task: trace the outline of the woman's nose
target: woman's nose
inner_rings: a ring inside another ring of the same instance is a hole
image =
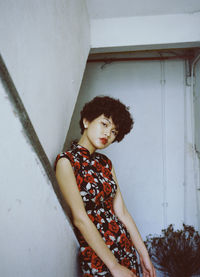
[[[104,133],[108,138],[110,135],[111,131],[108,129],[104,131]]]

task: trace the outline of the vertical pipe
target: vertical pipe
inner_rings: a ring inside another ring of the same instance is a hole
[[[189,63],[187,59],[185,62],[185,71],[184,76],[185,74],[185,78],[184,95],[184,162],[183,168],[184,172],[184,178],[183,182],[184,190],[184,213],[183,217],[184,223],[187,223],[187,139],[188,141],[187,133],[188,129],[187,118],[188,111],[187,110],[187,78],[188,74],[187,73],[187,69],[189,65]]]
[[[200,208],[198,198],[199,183],[198,172],[199,168],[198,164],[199,162],[195,147],[195,125],[194,116],[195,118],[194,109],[194,78],[195,68],[196,64],[200,58],[200,53],[195,59],[192,64],[191,69],[191,84],[190,97],[191,113],[191,117],[192,135],[192,140],[193,158],[193,165],[194,177],[194,181],[196,192],[196,203],[197,215],[196,213],[197,219],[198,229],[200,229]]]
[[[166,97],[165,82],[166,84],[165,75],[165,62],[163,61],[160,62],[161,68],[161,81],[160,79],[161,85],[161,100],[162,116],[161,121],[162,127],[161,125],[162,131],[162,172],[163,176],[162,177],[163,197],[163,204],[162,202],[163,208],[163,220],[164,228],[167,228],[167,223],[168,225],[167,218],[167,204],[168,206],[167,199],[167,183],[166,164]]]

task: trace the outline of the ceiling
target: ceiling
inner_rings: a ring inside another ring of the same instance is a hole
[[[89,15],[91,19],[97,19],[108,18],[140,16],[155,15],[173,14],[182,13],[193,13],[200,12],[200,0],[167,0],[169,1],[163,0],[127,0],[86,0],[88,9]]]

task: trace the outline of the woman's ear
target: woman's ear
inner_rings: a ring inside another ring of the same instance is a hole
[[[83,124],[85,129],[89,128],[88,127],[89,121],[85,118],[83,118]]]

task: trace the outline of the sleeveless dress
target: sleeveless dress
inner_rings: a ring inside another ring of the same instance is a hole
[[[130,235],[124,225],[115,214],[113,208],[113,200],[116,194],[117,186],[111,173],[112,165],[111,161],[103,154],[96,152],[90,154],[89,150],[73,141],[71,150],[59,154],[56,159],[55,166],[56,168],[57,161],[61,158],[66,158],[70,160],[76,179],[78,188],[83,200],[87,214],[97,228],[106,244],[112,252],[120,264],[130,269],[139,277],[139,273],[136,252],[130,237]],[[78,229],[74,226],[74,230],[80,245],[80,249],[79,258],[83,275],[83,277],[111,277],[112,275],[107,267],[87,243]]]

